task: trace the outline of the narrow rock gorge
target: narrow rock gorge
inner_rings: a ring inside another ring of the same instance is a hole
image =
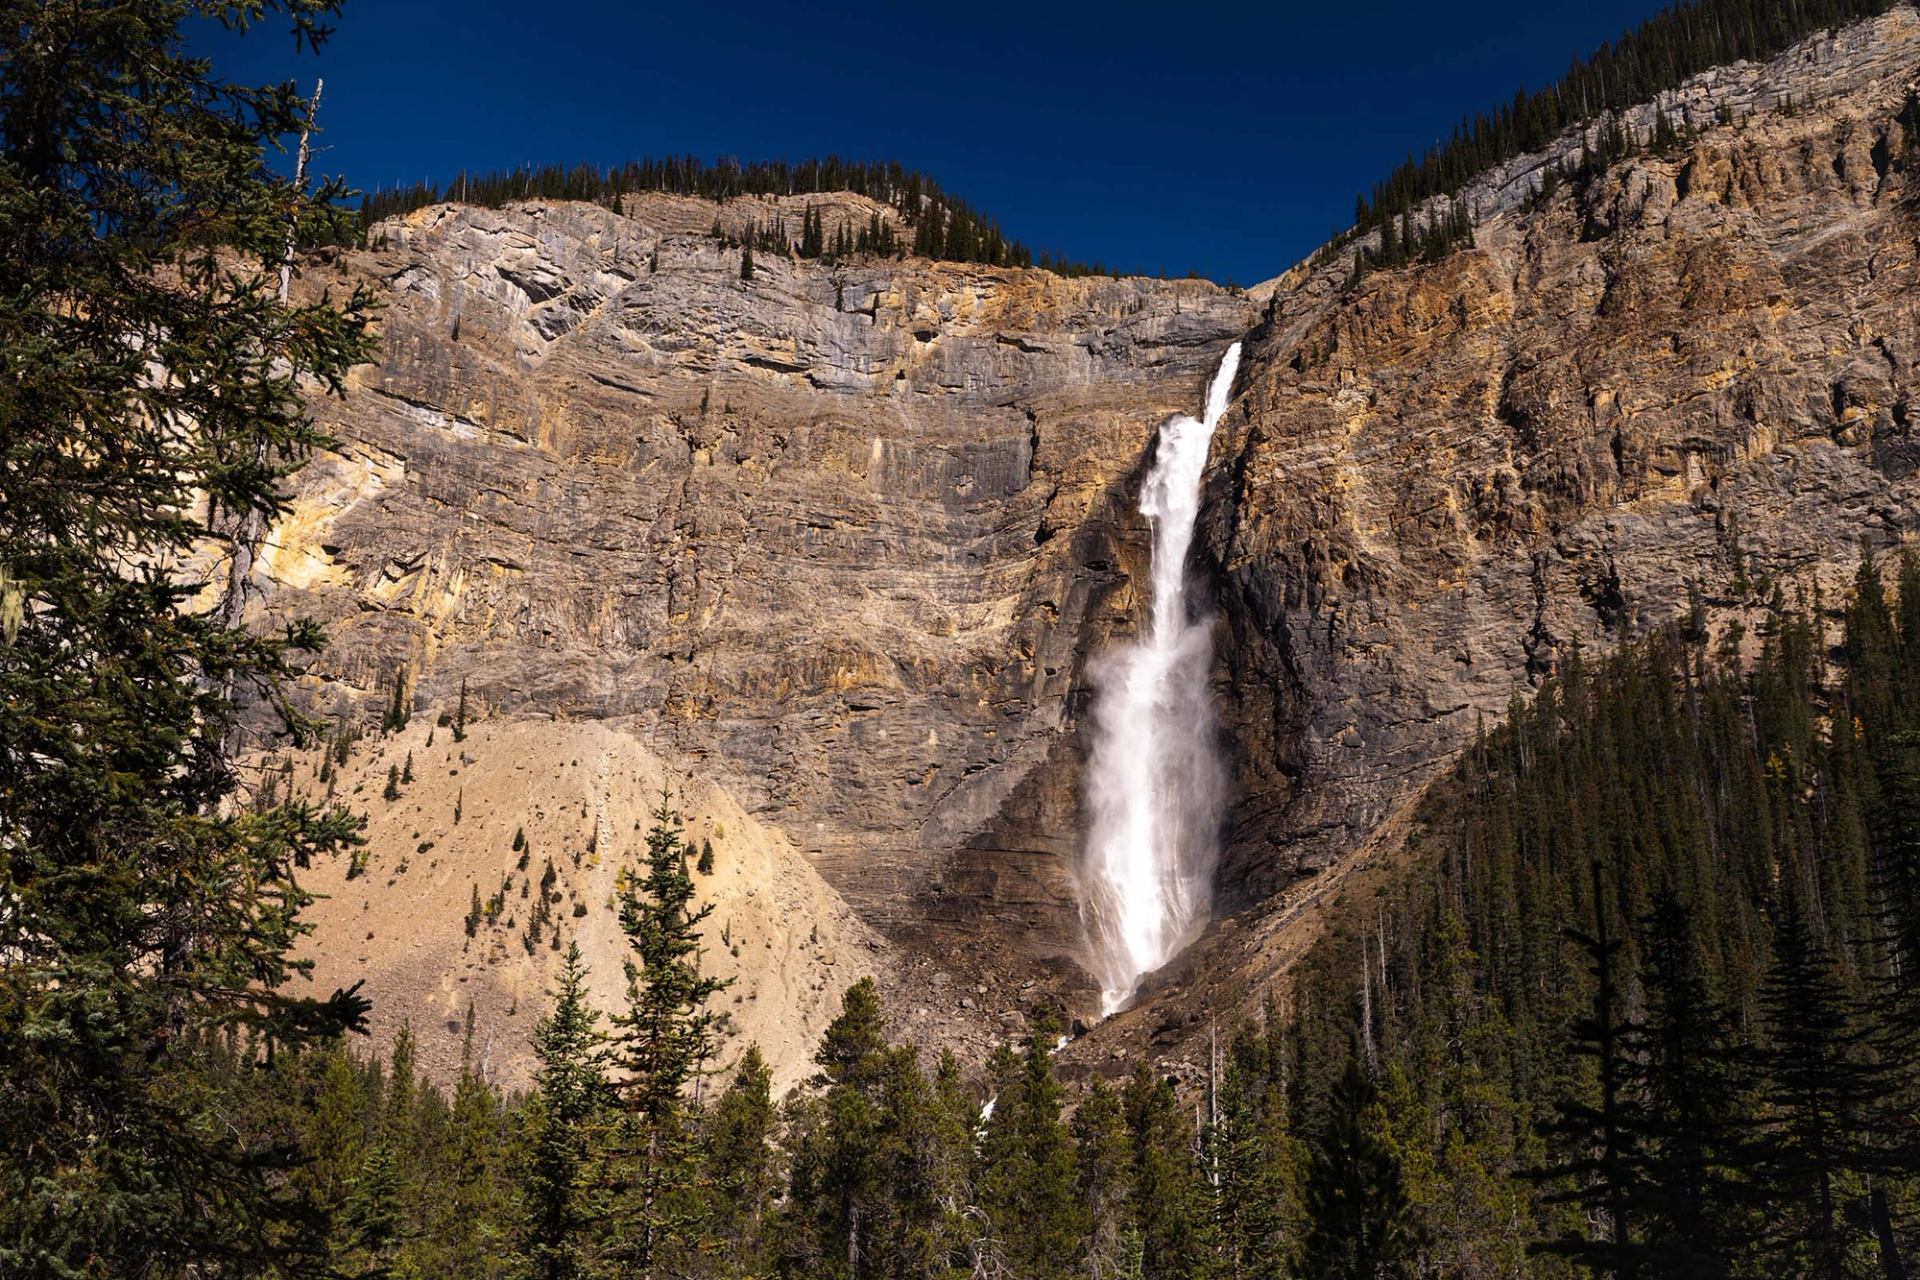
[[[1044,272],[861,257],[835,264],[762,255],[744,280],[739,253],[714,236],[814,203],[859,221],[892,214],[858,196],[738,200],[627,195],[619,211],[582,203],[435,205],[382,224],[369,248],[309,263],[302,287],[371,281],[384,293],[383,354],[339,398],[315,401],[338,444],[308,467],[258,569],[269,614],[310,614],[329,628],[302,693],[323,714],[370,716],[399,681],[419,717],[450,712],[462,689],[500,751],[528,775],[497,809],[487,839],[446,844],[446,816],[369,848],[369,883],[356,914],[334,903],[311,945],[319,954],[375,934],[436,935],[449,962],[489,972],[486,951],[459,942],[470,880],[485,890],[513,863],[511,805],[554,815],[541,841],[614,859],[639,837],[572,764],[585,733],[632,777],[694,795],[702,836],[730,827],[791,907],[753,917],[769,955],[786,956],[825,919],[839,944],[808,981],[827,993],[877,971],[903,1034],[983,1053],[1039,991],[1090,1021],[1098,1010],[1076,888],[1089,659],[1144,624],[1147,528],[1137,511],[1150,439],[1172,413],[1194,413],[1228,344],[1244,340],[1235,395],[1213,439],[1195,560],[1219,618],[1213,684],[1235,778],[1216,890],[1222,916],[1133,1009],[1085,1037],[1062,1060],[1106,1062],[1118,1045],[1148,1039],[1176,1059],[1206,1015],[1248,996],[1286,963],[1305,908],[1373,852],[1388,848],[1421,785],[1576,648],[1848,572],[1861,539],[1888,545],[1917,526],[1910,402],[1920,355],[1914,145],[1896,122],[1920,66],[1920,23],[1910,9],[1808,41],[1769,65],[1717,70],[1665,97],[1691,137],[1663,154],[1642,153],[1585,187],[1537,193],[1549,166],[1579,153],[1578,136],[1484,176],[1466,191],[1475,244],[1438,261],[1350,281],[1352,245],[1332,250],[1245,294],[1198,281],[1067,279]],[[385,1019],[409,1017],[452,1051],[460,1012],[417,965],[374,966]],[[791,1080],[829,1000],[776,1044]],[[436,891],[412,854],[442,826]],[[545,952],[515,981],[537,990]]]

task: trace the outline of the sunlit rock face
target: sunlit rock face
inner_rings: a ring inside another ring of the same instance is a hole
[[[1849,573],[1861,539],[1888,546],[1916,529],[1911,405],[1920,340],[1914,300],[1919,172],[1896,118],[1920,67],[1920,17],[1904,6],[1879,20],[1807,42],[1770,65],[1718,69],[1667,100],[1670,117],[1700,131],[1670,153],[1627,160],[1582,193],[1567,186],[1537,209],[1526,200],[1545,161],[1579,151],[1578,140],[1504,167],[1465,196],[1483,214],[1474,248],[1433,265],[1371,276],[1347,293],[1343,263],[1286,278],[1248,344],[1242,396],[1221,427],[1204,536],[1230,607],[1221,696],[1242,752],[1242,802],[1227,878],[1249,902],[1359,843],[1487,717],[1585,643],[1591,650],[1681,615],[1695,586],[1710,605],[1763,578],[1810,585],[1812,569]],[[1651,108],[1629,116],[1641,138],[1652,135]],[[1715,124],[1721,106],[1740,122]]]
[[[449,706],[463,677],[490,715],[617,720],[667,769],[710,782],[808,861],[890,950],[881,969],[903,1029],[937,1027],[976,1050],[1049,992],[1092,1015],[1100,1004],[1078,908],[1093,657],[1139,636],[1149,619],[1150,531],[1138,505],[1159,425],[1196,407],[1229,344],[1245,339],[1235,391],[1210,441],[1191,562],[1196,609],[1214,615],[1212,693],[1229,774],[1214,929],[1144,986],[1136,1006],[1063,1054],[1063,1068],[1102,1064],[1131,1036],[1177,1067],[1217,1010],[1259,991],[1297,949],[1303,908],[1361,852],[1388,848],[1418,789],[1488,720],[1583,646],[1597,650],[1683,613],[1846,576],[1861,538],[1889,546],[1919,527],[1911,408],[1920,341],[1916,173],[1895,116],[1920,69],[1920,19],[1904,7],[1760,65],[1710,72],[1662,104],[1695,132],[1671,153],[1625,160],[1588,188],[1531,199],[1545,163],[1579,152],[1578,139],[1504,165],[1465,193],[1477,217],[1475,248],[1346,287],[1346,261],[1298,269],[1244,297],[1200,282],[1082,280],[915,261],[801,262],[760,254],[752,281],[710,231],[716,206],[651,197],[616,212],[582,204],[426,209],[387,226],[382,248],[309,270],[303,287],[370,279],[388,298],[382,359],[321,410],[341,445],[301,474],[296,503],[264,560],[268,609],[318,614],[336,638],[306,683],[320,707],[377,706],[403,666],[422,705]],[[741,200],[719,208],[724,231],[778,211]],[[832,198],[856,225],[872,211],[853,196]],[[1626,122],[1650,137],[1651,107]]]
[[[1258,315],[1248,298],[1201,281],[1092,280],[910,260],[796,261],[761,252],[750,282],[709,224],[768,218],[770,202],[643,198],[620,214],[588,204],[429,208],[383,226],[369,251],[308,271],[305,287],[370,278],[385,294],[382,357],[319,411],[340,444],[300,474],[296,501],[266,559],[269,608],[317,614],[334,637],[306,684],[320,707],[378,706],[403,667],[422,706],[449,707],[463,678],[473,701],[496,716],[620,717],[663,762],[713,783],[799,848],[868,923],[957,974],[927,1018],[968,1003],[994,1027],[1022,983],[1038,976],[1080,1008],[1096,1006],[1072,869],[1081,849],[1078,774],[1084,654],[1135,627],[1147,536],[1136,493],[1152,433],[1170,414],[1196,406],[1223,351]],[[855,197],[835,198],[862,225],[868,208]]]

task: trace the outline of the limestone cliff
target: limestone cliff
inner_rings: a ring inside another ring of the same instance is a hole
[[[820,876],[845,903],[907,1029],[980,1047],[1040,990],[1088,1006],[1073,883],[1086,659],[1137,620],[1145,537],[1132,501],[1154,428],[1171,412],[1192,410],[1223,347],[1245,334],[1245,365],[1210,461],[1200,552],[1222,619],[1215,677],[1238,784],[1219,889],[1230,911],[1142,1004],[1070,1054],[1085,1064],[1147,1037],[1174,1053],[1203,1008],[1232,1003],[1285,965],[1305,904],[1394,837],[1396,818],[1467,737],[1582,645],[1603,646],[1690,607],[1741,607],[1773,583],[1811,587],[1848,571],[1860,538],[1890,544],[1915,529],[1916,170],[1895,117],[1920,68],[1920,20],[1907,10],[1806,42],[1770,65],[1720,69],[1664,98],[1689,140],[1536,198],[1544,167],[1580,151],[1578,136],[1503,166],[1470,188],[1476,247],[1348,287],[1345,256],[1287,273],[1248,298],[1201,282],[1085,280],[919,261],[802,262],[762,254],[751,280],[712,230],[766,220],[783,202],[630,199],[619,213],[589,205],[435,206],[384,225],[375,246],[308,272],[378,280],[388,295],[383,358],[322,411],[341,444],[301,474],[296,504],[262,560],[269,609],[318,615],[335,640],[306,683],[320,707],[364,714],[404,668],[420,708],[448,708],[462,679],[489,718],[605,722],[673,776],[709,787],[794,853],[782,877]],[[1627,120],[1651,137],[1652,105]]]
[[[984,1036],[1019,1007],[1018,984],[1042,978],[1077,1008],[1091,1002],[1071,871],[1078,844],[1075,726],[1087,653],[1134,622],[1133,569],[1145,547],[1129,491],[1158,422],[1196,403],[1221,350],[1256,318],[1248,299],[1203,282],[1062,279],[1046,273],[891,260],[828,265],[761,254],[751,281],[709,224],[770,217],[772,201],[709,202],[656,196],[629,200],[621,214],[587,204],[431,208],[382,226],[373,252],[345,254],[304,282],[370,276],[386,290],[383,360],[358,372],[345,400],[319,403],[339,447],[301,472],[296,502],[262,557],[269,609],[317,615],[333,638],[306,685],[323,711],[366,719],[404,671],[416,706],[449,709],[462,682],[487,717],[615,720],[675,773],[709,782],[795,846],[869,925],[939,963],[903,973],[900,1007]],[[403,1004],[414,985],[386,984]]]
[[[1768,66],[1731,66],[1698,78],[1659,105],[1695,134],[1668,153],[1622,161],[1594,182],[1535,197],[1546,167],[1580,152],[1577,135],[1487,175],[1464,194],[1476,214],[1476,247],[1430,265],[1371,275],[1349,290],[1346,256],[1283,276],[1249,342],[1238,399],[1216,439],[1204,538],[1225,623],[1217,683],[1241,780],[1221,884],[1243,908],[1168,977],[1172,989],[1111,1033],[1178,1043],[1188,1014],[1262,985],[1297,952],[1302,910],[1394,838],[1419,789],[1471,735],[1583,645],[1591,651],[1686,613],[1696,598],[1710,613],[1764,603],[1770,589],[1838,591],[1866,541],[1885,548],[1920,529],[1912,407],[1920,351],[1919,164],[1896,119],[1920,70],[1920,17],[1904,6],[1875,21],[1807,41]],[[1626,120],[1642,140],[1653,135],[1652,105]]]

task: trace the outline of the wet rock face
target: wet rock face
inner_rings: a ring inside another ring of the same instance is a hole
[[[1903,8],[1874,23],[1808,43],[1768,68],[1725,68],[1673,98],[1705,131],[1670,154],[1625,161],[1592,185],[1531,204],[1514,196],[1540,158],[1503,168],[1468,195],[1488,216],[1472,251],[1342,288],[1344,263],[1284,278],[1249,346],[1237,403],[1217,439],[1204,537],[1226,618],[1218,675],[1241,781],[1224,888],[1244,906],[1361,842],[1487,719],[1583,645],[1592,650],[1680,615],[1696,590],[1708,605],[1754,594],[1764,583],[1829,584],[1851,571],[1862,538],[1885,547],[1917,527],[1911,411],[1920,347],[1915,258],[1920,175],[1895,118],[1920,67],[1920,20]],[[1787,94],[1796,107],[1713,127],[1714,102],[1768,109]]]
[[[981,943],[985,958],[1051,957],[1068,971],[1082,944],[1070,875],[1078,844],[1075,725],[1083,657],[1133,617],[1132,572],[1146,542],[1130,493],[1151,433],[1168,414],[1195,407],[1222,349],[1256,318],[1248,299],[1200,282],[1086,280],[916,261],[798,262],[760,253],[752,281],[740,279],[740,254],[701,232],[716,206],[647,196],[618,214],[587,204],[430,208],[385,225],[372,252],[346,255],[305,285],[370,276],[386,289],[383,358],[320,410],[339,447],[301,472],[297,499],[263,560],[270,610],[318,615],[333,641],[306,683],[322,709],[378,706],[403,667],[422,706],[450,707],[464,678],[471,699],[495,713],[632,719],[652,751],[718,785],[801,847],[865,919],[896,935]],[[723,211],[742,220],[762,201],[734,201]]]

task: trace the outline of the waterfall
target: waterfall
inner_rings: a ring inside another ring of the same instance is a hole
[[[1090,819],[1083,890],[1083,916],[1092,942],[1095,975],[1102,984],[1104,1012],[1113,1013],[1130,1001],[1142,976],[1164,964],[1195,937],[1208,920],[1225,784],[1208,685],[1211,656],[1211,618],[1194,618],[1188,596],[1186,564],[1199,508],[1201,483],[1213,431],[1226,408],[1242,349],[1237,341],[1228,349],[1208,389],[1203,419],[1175,415],[1159,429],[1153,464],[1139,502],[1152,527],[1151,615],[1139,641],[1103,656],[1091,669],[1096,692],[1086,794]]]

